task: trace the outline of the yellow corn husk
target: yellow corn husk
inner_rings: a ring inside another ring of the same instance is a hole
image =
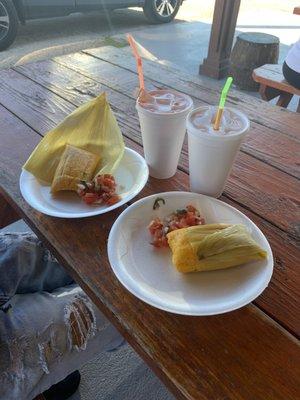
[[[181,229],[171,232],[167,235],[168,241],[173,254],[172,259],[173,263],[179,272],[185,273],[197,271],[203,271],[229,268],[252,261],[267,258],[267,252],[260,247],[252,238],[248,232],[246,227],[242,225],[208,224]]]
[[[49,131],[37,146],[23,167],[37,178],[47,184],[51,185],[60,160],[67,144],[77,147],[99,156],[99,160],[95,169],[96,174],[113,173],[122,159],[125,147],[120,129],[113,113],[106,99],[104,92],[100,96],[82,105],[73,112],[53,130]]]

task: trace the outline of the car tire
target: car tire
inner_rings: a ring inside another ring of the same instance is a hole
[[[175,17],[180,7],[182,0],[146,0],[143,10],[146,17],[150,22],[155,24],[166,23],[172,21]]]
[[[18,31],[19,21],[16,9],[12,1],[10,0],[0,0],[0,51],[7,49],[14,41]]]

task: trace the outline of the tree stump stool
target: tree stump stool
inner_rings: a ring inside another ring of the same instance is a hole
[[[235,85],[241,89],[253,91],[258,91],[260,85],[252,79],[252,74],[253,70],[265,64],[278,64],[279,48],[279,38],[275,36],[263,33],[255,32],[248,32],[246,33],[242,33],[238,36],[231,55],[231,64],[230,62],[231,75],[233,76]]]

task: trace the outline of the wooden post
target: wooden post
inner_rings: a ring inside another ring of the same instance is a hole
[[[230,56],[237,20],[240,4],[240,0],[216,0],[215,3],[213,22],[211,30],[210,40],[208,54],[202,65],[200,65],[199,73],[213,78],[220,79],[226,76],[229,70]]]

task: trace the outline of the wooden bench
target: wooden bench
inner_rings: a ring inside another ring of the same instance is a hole
[[[291,100],[294,95],[300,96],[300,90],[295,88],[286,81],[282,73],[282,65],[274,64],[266,64],[258,68],[254,69],[252,76],[255,82],[259,82],[260,86],[259,92],[264,100],[269,101],[279,96],[278,100],[276,104],[282,107],[287,108]],[[299,100],[297,112],[300,112],[300,100]]]

